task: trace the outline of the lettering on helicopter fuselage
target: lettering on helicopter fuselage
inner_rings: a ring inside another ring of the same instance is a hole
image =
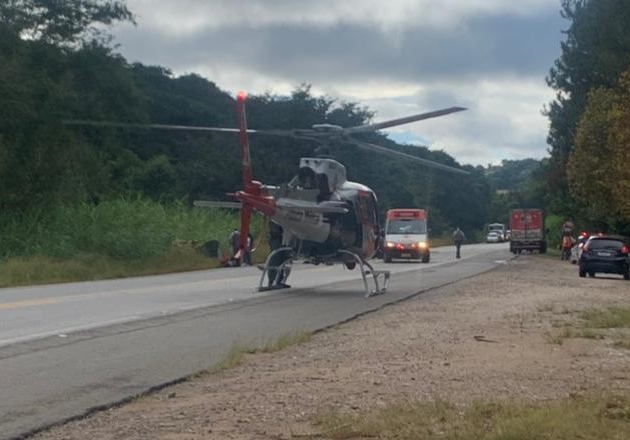
[[[321,219],[321,214],[311,212],[307,211],[296,210],[292,210],[287,213],[286,218],[290,221],[302,222],[308,224],[316,225],[320,223]]]

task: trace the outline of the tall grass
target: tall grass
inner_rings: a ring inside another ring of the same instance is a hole
[[[630,328],[630,307],[612,307],[606,310],[596,309],[587,309],[580,313],[580,318],[584,320],[584,327],[597,329],[620,328]]]
[[[613,346],[618,348],[629,349],[630,345],[630,308],[626,307],[611,307],[607,309],[588,309],[584,310],[578,314],[579,322],[571,322],[567,321],[561,322],[563,329],[559,332],[547,332],[547,341],[561,346],[566,338],[606,339],[613,339]]]
[[[149,200],[137,198],[115,200],[94,204],[85,203],[30,211],[17,216],[0,215],[0,286],[7,286],[101,279],[205,269],[219,266],[219,258],[207,258],[198,249],[204,243],[213,239],[219,242],[219,257],[230,253],[228,242],[231,231],[239,226],[239,212],[227,210],[190,208],[183,203],[162,204]],[[258,249],[254,256],[254,262],[264,261],[268,248],[266,237],[267,230],[261,217],[254,216],[252,224],[253,237],[263,236],[262,242],[257,238]]]
[[[60,259],[68,259],[83,254],[101,255],[118,260],[136,260],[164,256],[169,252],[175,240],[195,241],[201,243],[211,240],[218,240],[223,250],[227,252],[228,238],[231,231],[239,225],[238,213],[226,210],[189,208],[183,202],[166,205],[140,198],[115,200],[94,204],[85,203],[69,206],[58,206],[53,209],[29,211],[18,216],[0,215],[0,258],[42,256]],[[262,220],[254,217],[253,233],[257,234],[261,230]]]
[[[566,440],[583,439],[587,440],[614,439],[628,439],[630,431],[630,398],[626,395],[566,399],[561,401],[536,403],[502,402],[476,402],[464,410],[446,402],[413,402],[396,404],[358,416],[343,415],[332,410],[323,411],[314,418],[319,431],[310,438],[348,439],[355,438],[482,440],[536,440],[543,439]]]

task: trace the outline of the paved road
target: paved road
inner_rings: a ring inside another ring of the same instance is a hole
[[[389,268],[393,273],[388,294],[363,299],[363,284],[358,271],[349,271],[340,266],[295,266],[290,281],[295,289],[264,293],[254,292],[261,275],[256,268],[235,268],[119,280],[20,288],[0,289],[0,439],[11,439],[53,423],[83,414],[90,409],[113,403],[208,368],[222,360],[235,344],[258,345],[292,332],[321,329],[430,289],[492,269],[510,257],[506,244],[465,245],[462,260],[454,260],[452,247],[433,249],[430,264],[406,263],[390,264],[376,263],[377,268]]]

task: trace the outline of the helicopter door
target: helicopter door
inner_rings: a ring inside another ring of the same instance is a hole
[[[376,200],[374,194],[368,191],[359,191],[357,211],[357,219],[360,224],[358,229],[359,239],[359,245],[362,251],[363,258],[370,258],[375,254],[378,235],[378,222]]]

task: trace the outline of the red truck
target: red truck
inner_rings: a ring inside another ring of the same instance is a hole
[[[510,212],[510,227],[511,231],[510,244],[510,251],[515,254],[519,253],[523,250],[536,250],[540,253],[545,253],[547,249],[547,244],[545,239],[544,218],[544,214],[542,209],[515,209]]]

